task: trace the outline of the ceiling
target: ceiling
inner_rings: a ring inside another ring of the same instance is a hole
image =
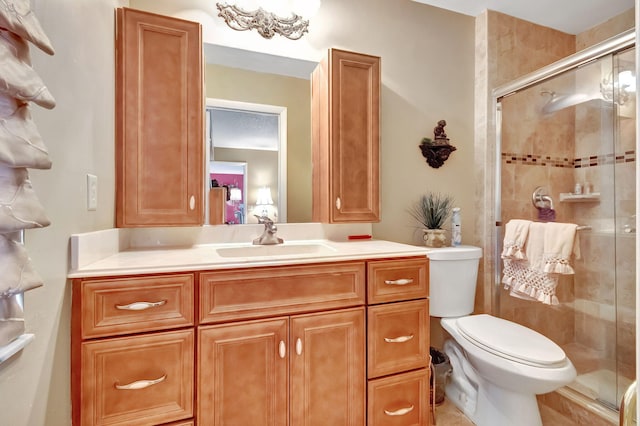
[[[521,19],[571,34],[577,34],[595,26],[613,17],[634,7],[634,0],[500,0],[412,0],[418,2],[476,17],[483,11],[487,9],[503,13]]]

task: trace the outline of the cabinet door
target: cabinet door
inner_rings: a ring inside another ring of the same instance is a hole
[[[81,425],[124,425],[129,426],[158,424],[193,417],[194,335],[193,330],[187,330],[90,341],[82,343],[82,374],[80,403]]]
[[[368,426],[428,426],[430,422],[429,413],[429,369],[421,369],[369,381],[368,386]]]
[[[364,308],[298,316],[291,319],[291,354],[291,404],[290,425],[343,425],[360,426],[365,423],[365,352]]]
[[[116,226],[121,227],[146,226],[199,225],[203,223],[204,164],[203,85],[203,74],[201,26],[197,23],[125,8],[117,9],[116,54]]]
[[[287,340],[288,321],[286,317],[258,322],[248,322],[217,326],[200,327],[198,343],[198,424],[210,426],[235,425],[275,425],[279,426],[288,424],[288,365]]]
[[[317,67],[312,76],[313,194],[313,221],[334,223],[345,222],[378,222],[380,218],[379,183],[379,147],[380,73],[380,58],[331,48],[327,58]]]
[[[385,304],[368,307],[368,377],[372,378],[414,369],[429,367],[429,326],[428,303],[427,299],[420,300]]]

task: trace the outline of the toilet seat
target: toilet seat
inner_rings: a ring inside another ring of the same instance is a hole
[[[485,314],[481,314],[458,318],[456,322],[458,329],[463,337],[475,345],[489,352],[512,361],[536,367],[549,368],[561,366],[566,362],[566,356],[563,350],[555,343],[543,335],[519,324]]]

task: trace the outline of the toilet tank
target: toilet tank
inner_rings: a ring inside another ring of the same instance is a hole
[[[428,252],[429,266],[430,316],[439,317],[457,317],[467,315],[473,312],[479,261],[482,256],[482,249],[474,246],[458,246],[433,249]]]

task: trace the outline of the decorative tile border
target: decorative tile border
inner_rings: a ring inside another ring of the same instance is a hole
[[[583,168],[620,163],[635,162],[637,157],[634,149],[617,155],[611,154],[598,155],[571,159],[567,158],[530,154],[526,155],[514,153],[501,153],[502,162],[509,164],[514,164],[568,168]]]

